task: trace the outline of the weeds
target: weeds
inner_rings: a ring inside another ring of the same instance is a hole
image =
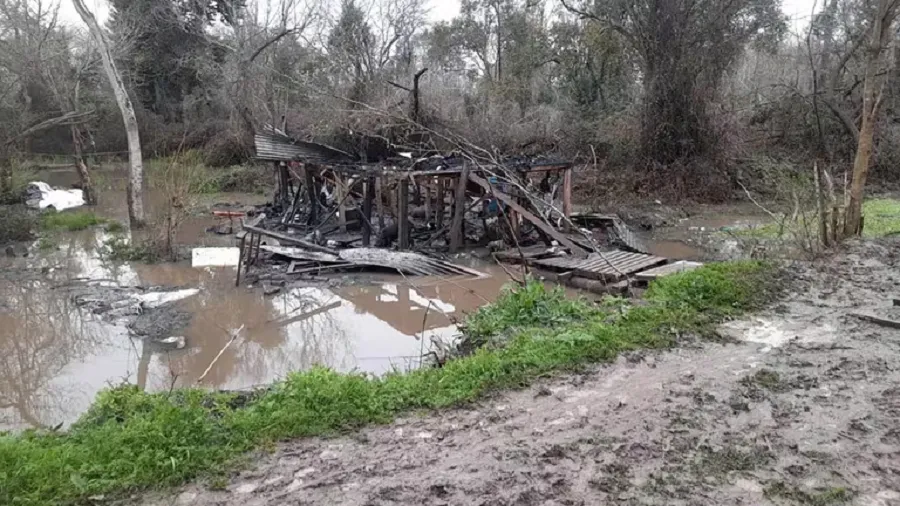
[[[121,235],[114,235],[105,241],[100,251],[100,256],[111,261],[122,262],[141,262],[152,263],[159,260],[159,255],[150,244],[144,243],[134,244],[125,237]]]
[[[106,221],[90,211],[67,211],[61,212],[47,211],[42,214],[40,220],[41,229],[48,231],[78,231],[87,229],[91,227],[103,224]]]
[[[37,223],[36,215],[27,209],[24,205],[10,206],[0,205],[0,244],[10,242],[25,241],[33,239],[33,231],[36,227]]]
[[[757,307],[772,290],[773,275],[766,265],[754,262],[710,266],[654,282],[643,305],[626,308],[611,319],[609,310],[582,300],[571,301],[533,281],[519,290],[507,290],[501,298],[469,317],[464,328],[484,337],[491,332],[507,332],[511,337],[506,346],[479,348],[472,355],[447,362],[442,368],[422,369],[375,378],[358,373],[344,374],[321,368],[294,373],[250,401],[237,403],[233,395],[190,390],[151,394],[129,385],[100,393],[93,407],[66,434],[31,432],[0,437],[0,504],[55,504],[75,502],[94,495],[119,495],[146,487],[178,484],[199,475],[216,476],[244,452],[285,438],[336,433],[371,423],[385,423],[407,410],[443,408],[468,403],[496,389],[524,386],[537,377],[612,359],[624,350],[671,346],[680,332],[708,329],[719,318]]]
[[[751,388],[759,387],[774,392],[784,391],[785,386],[778,373],[769,369],[762,369],[754,374],[741,379],[740,383],[745,386]]]
[[[792,504],[798,504],[806,506],[836,506],[850,503],[856,494],[852,490],[840,487],[835,487],[811,492],[807,492],[795,487],[792,487],[782,482],[779,482],[766,488],[764,492],[767,498],[772,499],[779,499],[788,501]]]

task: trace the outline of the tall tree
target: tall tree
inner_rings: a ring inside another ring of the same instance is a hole
[[[715,130],[710,121],[709,105],[717,98],[722,78],[749,42],[781,35],[785,28],[785,19],[778,0],[613,0],[602,2],[584,1],[579,5],[573,0],[561,0],[565,8],[619,33],[639,57],[643,87],[641,126],[641,143],[644,156],[650,160],[665,164],[711,153],[717,148]]]
[[[861,232],[862,218],[862,204],[867,177],[873,152],[875,128],[884,95],[884,88],[888,73],[884,70],[890,55],[888,50],[894,33],[892,27],[900,7],[900,0],[879,0],[877,9],[872,20],[870,35],[866,55],[865,78],[864,84],[862,117],[854,164],[844,231],[845,235],[854,235]]]
[[[206,64],[217,59],[217,46],[211,43],[206,30],[214,23],[234,24],[244,7],[244,0],[112,0],[110,28],[126,49],[125,69],[132,89],[139,103],[147,110],[160,115],[167,121],[173,122],[182,120],[184,98],[203,83],[201,77]]]
[[[122,116],[128,140],[129,154],[129,174],[127,196],[130,222],[133,227],[142,227],[145,223],[142,189],[143,183],[143,170],[141,144],[139,130],[134,108],[112,54],[106,34],[82,0],[73,0],[74,5],[80,16],[87,26],[99,50],[105,72],[112,88]]]

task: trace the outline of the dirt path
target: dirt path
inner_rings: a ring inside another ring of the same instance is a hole
[[[524,391],[505,394],[471,408],[403,419],[392,425],[363,430],[354,436],[328,440],[314,439],[284,444],[216,491],[201,485],[188,486],[173,496],[144,498],[142,504],[241,505],[285,504],[296,505],[566,505],[625,504],[694,505],[831,504],[900,505],[900,332],[864,323],[847,314],[859,310],[890,316],[891,295],[899,295],[896,243],[855,245],[816,269],[797,266],[794,292],[780,307],[751,321],[729,324],[725,332],[754,342],[696,346],[654,355],[633,355],[583,375],[552,380]]]

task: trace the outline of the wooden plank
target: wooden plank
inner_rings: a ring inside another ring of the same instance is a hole
[[[572,187],[573,183],[572,178],[572,168],[568,168],[564,171],[563,180],[563,213],[566,218],[570,218],[572,213]]]
[[[457,253],[463,244],[463,225],[465,210],[465,197],[467,182],[471,175],[468,163],[464,165],[457,186],[454,198],[454,213],[451,224],[450,233],[450,253]]]
[[[249,231],[258,234],[267,236],[289,244],[294,244],[313,251],[317,251],[331,254],[338,255],[338,251],[333,249],[308,242],[298,238],[252,226],[246,225],[243,227]]]
[[[525,219],[529,221],[546,234],[570,250],[572,254],[577,257],[582,257],[586,256],[586,252],[570,240],[563,234],[547,223],[543,220],[537,217],[518,204],[515,199],[499,191],[495,191],[488,181],[474,174],[469,174],[468,179],[477,184],[493,195],[499,200],[517,212]]]
[[[678,273],[693,270],[703,266],[703,264],[698,262],[683,261],[679,261],[674,263],[658,267],[640,272],[635,275],[635,279],[642,281],[651,281],[659,278]]]
[[[410,231],[409,212],[409,180],[403,177],[398,184],[398,212],[397,216],[398,230],[398,245],[400,252],[409,248]]]
[[[376,191],[376,178],[374,174],[369,174],[365,184],[365,194],[363,204],[362,242],[363,246],[370,246],[371,242],[372,222],[371,224],[373,203]]]

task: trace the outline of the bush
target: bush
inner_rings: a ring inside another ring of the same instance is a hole
[[[32,240],[33,236],[33,231],[37,224],[37,219],[34,213],[23,205],[16,205],[12,206],[4,205],[0,205],[0,244],[11,242]]]

